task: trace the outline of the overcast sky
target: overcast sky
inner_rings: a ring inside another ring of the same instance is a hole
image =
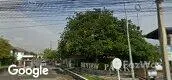
[[[51,44],[53,48],[56,49],[58,40],[60,40],[60,33],[62,33],[67,22],[66,18],[71,16],[74,15],[74,12],[81,11],[91,10],[94,8],[102,8],[104,7],[110,10],[114,10],[114,16],[118,17],[119,18],[124,18],[124,8],[123,4],[120,3],[121,0],[72,0],[47,0],[36,0],[0,0],[0,35],[2,35],[7,39],[8,39],[13,46],[20,47],[30,51],[34,51],[36,52],[41,51],[46,48],[49,48]],[[138,1],[144,1],[146,2],[132,3],[127,3],[126,5],[127,9],[129,12],[127,14],[129,18],[130,19],[137,25],[139,25],[143,31],[144,34],[146,34],[157,28],[157,22],[156,13],[154,12],[149,12],[155,10],[155,4],[151,1],[153,0],[135,0]],[[172,27],[172,4],[171,2],[167,2],[162,5],[166,8],[165,9],[164,18],[165,26],[170,27]],[[135,9],[135,5],[139,4],[141,8],[139,13]],[[149,40],[149,42],[156,44],[157,42],[158,41]],[[34,4],[35,1],[36,1],[40,4]],[[125,0],[128,1],[136,1],[134,0]],[[29,2],[30,1],[30,3],[26,3]],[[3,2],[6,1],[8,2]],[[135,12],[130,12],[133,11]],[[137,16],[138,13],[138,18]]]

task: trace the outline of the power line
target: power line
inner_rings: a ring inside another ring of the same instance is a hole
[[[34,12],[39,12],[39,14],[39,16],[33,16],[34,17],[48,17],[61,16],[73,16],[71,15],[52,15],[51,13],[50,16],[40,16],[40,14],[44,12],[52,12],[50,13],[54,12],[54,13],[58,11],[54,10],[57,8],[53,8],[51,7],[49,8],[48,8],[44,10],[37,10],[33,9],[29,10],[18,10],[21,11],[29,11]],[[69,11],[70,10],[66,10],[61,12],[65,13],[63,12],[67,13],[72,12],[70,13],[74,12],[77,12],[77,10]],[[151,10],[146,10],[148,11],[144,10],[140,12],[154,12],[157,10],[155,9]],[[115,10],[116,14],[118,13],[125,12],[123,10]],[[5,11],[9,10],[10,11],[14,11],[12,10],[16,11],[17,10],[13,8],[11,9],[4,9]],[[137,2],[138,4],[138,1],[129,2],[130,1],[128,0],[128,2],[125,2],[126,3],[136,3]],[[32,4],[49,4],[49,3],[29,3]],[[118,2],[120,1],[117,2],[116,0],[116,4],[118,4],[122,3],[120,4],[125,3],[123,2]],[[130,10],[127,12],[137,12],[134,10]],[[150,2],[150,0],[146,0],[148,1],[139,1],[142,2]],[[60,4],[62,3],[52,3],[50,2],[50,4]],[[29,18],[27,17],[32,17],[32,14],[31,16],[30,14],[26,17]],[[12,17],[6,17],[9,18],[14,18]],[[18,17],[13,17],[16,18],[20,18]],[[49,15],[49,14],[45,14],[48,15]],[[81,11],[80,9],[79,11]],[[35,13],[37,14],[38,14],[38,13]],[[45,15],[44,13],[43,15]],[[95,4],[94,5],[95,7]]]
[[[39,10],[25,10],[27,11],[23,10],[19,10],[20,12],[24,12],[23,11],[28,13],[39,14],[45,13],[48,14],[53,13],[50,15],[57,13],[71,13],[78,12],[82,12],[86,11],[87,8],[83,10],[78,10],[80,9],[76,10],[73,10],[69,9],[61,11],[56,11],[55,9],[49,8],[51,9]],[[150,12],[151,10],[156,10],[156,8],[145,8],[141,10],[144,12]],[[165,9],[164,7],[165,11],[170,11],[171,10],[172,12],[172,7],[165,7]],[[136,10],[131,8],[132,9],[127,9],[128,12],[136,12]],[[120,9],[116,9],[113,11],[120,12],[124,12],[124,10]],[[12,10],[8,10],[11,11],[17,11],[14,9]],[[5,9],[4,11],[9,11]],[[31,12],[26,12],[29,11]],[[107,8],[109,8],[108,6]],[[93,8],[94,8],[94,7],[93,6]],[[155,12],[156,11],[154,11],[154,12]]]
[[[52,8],[54,7],[55,9],[60,8],[62,9],[67,8],[79,8],[84,7],[82,8],[87,7],[87,8],[90,7],[98,7],[105,6],[114,5],[112,6],[121,4],[125,3],[129,4],[134,3],[148,3],[151,1],[127,1],[123,2],[119,1],[104,3],[100,3],[96,2],[94,3],[90,1],[91,2],[83,3],[76,5],[72,4],[71,2],[69,3],[65,2],[67,3],[62,2],[64,3],[52,2],[45,2],[47,3],[37,2],[35,3],[34,1],[33,3],[31,2],[27,3],[27,2],[15,4],[13,5],[9,4],[9,5],[7,4],[1,5],[1,10],[8,10],[19,9],[23,8],[22,9],[26,8],[24,9],[30,9],[30,8],[35,10],[38,9]]]
[[[9,20],[4,20],[6,21],[0,21],[0,23],[4,23],[13,22],[47,22],[51,21],[52,22],[56,22],[54,21],[58,22],[61,21],[59,22],[64,21],[68,21],[66,20],[39,20],[29,21],[17,20],[11,20],[13,21]]]
[[[64,7],[66,3],[65,4],[63,3],[59,3],[55,2],[57,3],[49,2],[44,3],[38,2],[40,3],[28,3],[30,4],[34,4],[36,5],[41,4],[45,4],[45,6],[40,7],[36,7],[36,9],[40,9],[40,10],[36,10],[35,11],[35,7],[31,8],[28,7],[28,4],[24,3],[21,4],[17,3],[16,6],[19,7],[24,8],[21,10],[17,8],[16,9],[14,8],[9,8],[3,10],[5,11],[19,11],[24,13],[24,16],[18,14],[10,13],[11,15],[4,14],[4,13],[0,13],[1,14],[3,14],[3,15],[0,16],[1,19],[18,18],[47,18],[45,17],[49,18],[52,17],[54,18],[60,16],[72,16],[75,14],[71,15],[73,14],[63,14],[66,13],[73,13],[78,11],[81,12],[88,11],[86,10],[88,7],[86,6],[84,7],[87,7],[85,10],[75,10],[65,9],[65,10],[61,12],[61,11],[56,10],[58,6],[55,6],[55,7],[48,4],[60,4]],[[152,5],[155,4],[151,2],[155,2],[150,0],[143,1],[145,0],[141,1],[135,1],[125,0],[125,2],[117,1],[112,3],[110,3],[110,2],[106,4],[107,5],[100,3],[98,4],[92,3],[88,1],[87,2],[88,5],[93,5],[90,7],[93,7],[94,5],[94,7],[98,5],[101,6],[106,5],[104,6],[113,5],[115,4],[118,5],[122,4],[126,3],[124,4],[140,3],[151,3]],[[156,12],[156,8],[145,8],[140,11],[140,13],[143,12],[143,13],[146,12]],[[42,20],[38,21],[34,20],[36,21],[13,21],[16,22],[40,22],[57,21],[62,21],[60,20]],[[114,14],[120,14],[125,12],[125,11],[121,9],[112,10],[114,11]],[[130,13],[135,13],[138,12],[134,9],[127,9],[127,12]],[[171,12],[172,7],[168,7],[166,11]],[[152,15],[146,15],[149,16],[154,16]],[[136,17],[134,16],[128,16],[131,17]],[[64,13],[62,14],[57,14],[59,13]],[[6,21],[1,21],[2,23]],[[41,9],[43,9],[45,10],[41,10]],[[48,5],[49,7],[46,6]],[[70,7],[72,6],[67,6]],[[1,10],[2,10],[4,9],[0,9]],[[64,21],[66,20],[61,20]],[[69,3],[68,5],[70,5]],[[80,9],[79,7],[78,9]],[[25,5],[22,5],[23,4]],[[6,6],[7,8],[7,5]],[[27,12],[28,11],[30,12]],[[45,14],[46,13],[48,14]]]
[[[28,26],[16,27],[6,27],[0,28],[0,30],[3,29],[3,30],[6,29],[12,29],[25,28],[38,27],[50,27],[50,25],[51,25],[52,28],[52,25],[58,25],[58,24],[48,24],[46,25],[36,25]],[[54,26],[54,27],[55,27],[56,26]]]

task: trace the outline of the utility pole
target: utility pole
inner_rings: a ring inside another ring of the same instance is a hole
[[[162,4],[163,0],[156,0],[157,10],[157,15],[158,23],[159,37],[161,51],[163,60],[163,68],[164,80],[171,80],[170,70],[169,66],[169,62],[167,52],[167,35],[166,30],[164,26],[163,22],[162,18],[163,19]]]
[[[124,1],[124,5],[125,15],[126,22],[127,32],[127,38],[129,51],[129,57],[131,68],[132,80],[136,80],[135,79],[134,67],[133,60],[131,50],[130,38],[129,29],[128,22],[128,18],[126,8],[125,2]]]

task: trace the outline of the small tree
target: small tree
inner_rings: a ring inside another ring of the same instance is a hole
[[[47,60],[57,60],[58,58],[57,51],[55,50],[49,49],[51,48],[46,48],[43,53],[43,58]]]
[[[5,38],[0,37],[0,60],[2,64],[2,65],[6,65],[11,64],[12,60],[12,54],[10,54],[11,48],[12,48],[8,41],[9,40],[3,39]]]

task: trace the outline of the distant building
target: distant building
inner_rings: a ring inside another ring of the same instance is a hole
[[[15,47],[13,47],[11,51],[11,54],[15,57],[17,61],[17,65],[22,66],[31,66],[32,64],[32,60],[34,59],[35,55],[33,52],[29,52],[21,48]]]
[[[167,44],[168,48],[167,46],[168,53],[169,55],[168,56],[170,61],[172,61],[172,27],[166,27],[167,39]],[[147,34],[145,37],[151,39],[159,39],[159,33],[158,29],[155,30]]]

